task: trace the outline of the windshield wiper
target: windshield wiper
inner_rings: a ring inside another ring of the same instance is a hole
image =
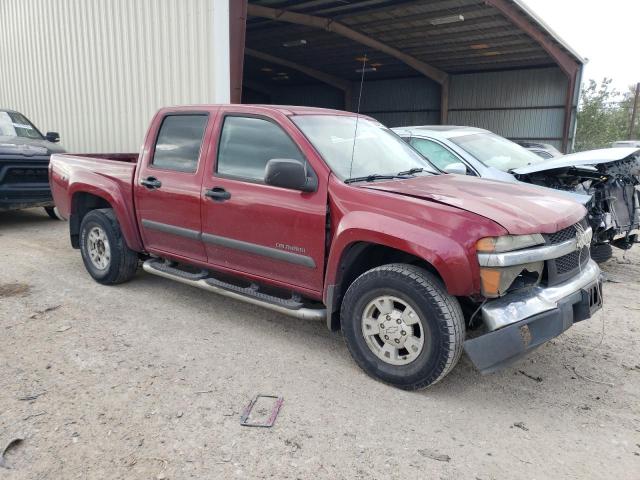
[[[371,175],[359,177],[354,177],[346,179],[343,183],[352,183],[364,181],[371,182],[375,180],[386,179],[405,178],[405,176],[398,174],[394,175],[390,174],[371,174]]]
[[[408,176],[423,172],[424,168],[419,167],[415,167],[405,171],[402,171],[396,174],[373,174],[366,176],[349,178],[345,180],[345,183],[351,183],[363,181],[371,182],[372,181],[382,179],[388,179],[405,178]]]
[[[408,170],[399,172],[397,175],[401,176],[412,175],[418,173],[420,173],[424,171],[424,168],[419,167],[415,167]]]

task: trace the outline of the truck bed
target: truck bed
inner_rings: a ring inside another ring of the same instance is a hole
[[[137,164],[138,154],[136,153],[82,153],[80,154],[58,154],[59,157],[72,157],[88,159],[100,160],[104,160],[129,163]]]
[[[118,214],[127,244],[133,249],[142,249],[133,207],[133,190],[138,158],[138,153],[91,153],[89,154],[55,154],[51,156],[49,168],[49,177],[53,199],[62,217],[73,221],[75,193],[80,191],[82,195],[91,195],[96,197],[95,201],[110,205]]]

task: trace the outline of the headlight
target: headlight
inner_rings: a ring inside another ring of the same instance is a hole
[[[505,267],[480,267],[481,291],[484,296],[488,298],[500,297],[509,291],[527,287],[537,285],[541,278],[544,266],[543,261]],[[479,253],[500,253],[518,250],[544,244],[544,239],[541,234],[532,234],[530,235],[510,235],[498,237],[488,237],[480,239],[476,244],[476,248]]]
[[[511,251],[538,245],[545,243],[542,234],[531,234],[529,235],[509,235],[497,237],[486,237],[479,240],[476,245],[477,251],[485,253],[497,253]]]

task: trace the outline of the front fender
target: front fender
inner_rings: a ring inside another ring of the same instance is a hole
[[[352,244],[359,242],[364,242],[381,245],[405,252],[424,260],[434,267],[444,282],[448,293],[455,296],[466,296],[479,293],[480,289],[479,267],[475,254],[475,243],[480,238],[504,233],[502,229],[496,225],[478,217],[465,219],[469,214],[465,212],[451,216],[437,225],[420,225],[379,213],[362,211],[348,212],[340,221],[332,240],[327,266],[325,281],[325,300],[327,299],[329,287],[337,283],[340,264],[344,254]]]

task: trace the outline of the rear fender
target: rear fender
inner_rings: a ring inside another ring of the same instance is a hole
[[[77,194],[89,194],[104,199],[114,211],[122,232],[123,237],[127,246],[132,250],[140,252],[144,250],[133,209],[131,190],[131,184],[124,185],[106,177],[100,177],[100,182],[99,186],[93,184],[79,179],[71,179],[68,190],[68,194],[71,201],[70,206],[70,220],[72,224],[72,230],[74,223],[78,228],[81,221],[79,214],[83,214],[84,212],[79,211],[80,203],[74,200]],[[124,186],[128,189],[123,191]]]

